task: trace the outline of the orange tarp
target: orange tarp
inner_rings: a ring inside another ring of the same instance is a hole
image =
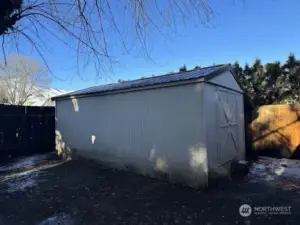
[[[268,105],[260,107],[258,111],[258,117],[251,123],[250,127],[250,131],[252,135],[253,150],[278,149],[285,149],[290,151],[292,154],[300,144],[300,104],[297,105]]]

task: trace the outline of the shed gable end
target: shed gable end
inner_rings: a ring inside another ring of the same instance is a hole
[[[233,75],[230,71],[227,71],[209,80],[210,83],[212,83],[226,87],[239,92],[243,92],[243,91],[236,80]]]

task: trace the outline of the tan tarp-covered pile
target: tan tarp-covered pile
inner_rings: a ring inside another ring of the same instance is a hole
[[[261,150],[284,149],[292,153],[296,151],[300,143],[300,105],[267,105],[259,108],[258,113],[258,117],[254,120],[250,126],[250,128],[252,135],[253,151]]]

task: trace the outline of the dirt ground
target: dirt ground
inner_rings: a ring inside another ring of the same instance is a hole
[[[168,183],[126,172],[109,169],[91,161],[73,160],[61,163],[52,154],[43,155],[24,158],[2,164],[0,168],[0,225],[14,225],[21,224],[36,225],[59,224],[73,225],[82,224],[156,224],[160,225],[175,224],[203,224],[207,225],[234,224],[300,224],[300,182],[296,179],[278,179],[269,181],[255,180],[249,176],[242,181],[236,181],[206,190],[197,190]],[[290,206],[291,210],[289,215],[271,215],[267,214],[257,215],[253,213],[247,217],[242,217],[239,213],[239,207],[243,204],[248,204],[253,207],[258,206]]]

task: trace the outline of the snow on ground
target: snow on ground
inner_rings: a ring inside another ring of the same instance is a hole
[[[5,172],[15,170],[29,169],[34,167],[37,163],[41,163],[43,161],[47,160],[47,159],[49,156],[49,154],[39,154],[28,157],[23,157],[7,165],[0,166],[0,172]]]
[[[45,154],[40,154],[28,157],[24,157],[17,160],[8,164],[0,166],[0,182],[5,183],[5,188],[1,189],[0,193],[11,193],[19,191],[24,191],[37,185],[41,182],[43,182],[46,180],[42,178],[46,175],[44,168],[48,168],[57,165],[57,163],[51,164],[47,164],[48,160],[52,153]]]
[[[252,182],[267,181],[273,181],[284,178],[285,179],[295,179],[300,181],[300,160],[284,159],[279,159],[267,157],[260,157],[256,162],[252,163],[248,177],[249,177]]]
[[[43,180],[40,179],[41,173],[41,171],[30,172],[30,170],[28,173],[24,173],[19,176],[7,180],[6,185],[7,183],[7,189],[3,190],[3,192],[12,193],[18,191],[24,191],[29,188],[36,186],[36,185]],[[0,190],[0,192],[1,194],[2,190]]]
[[[60,214],[55,215],[52,217],[46,219],[39,223],[38,225],[55,225],[59,224],[66,225],[70,225],[74,224],[74,220],[72,219],[70,215],[64,213],[60,213]]]

